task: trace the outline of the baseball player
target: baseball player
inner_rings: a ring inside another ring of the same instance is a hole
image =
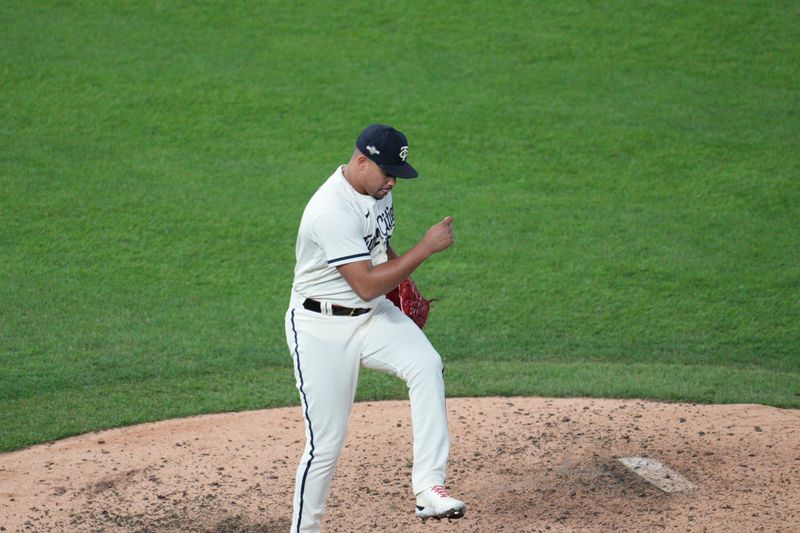
[[[367,127],[359,136],[348,164],[338,167],[309,200],[302,216],[296,243],[296,265],[290,303],[285,319],[287,342],[293,358],[296,381],[302,405],[306,434],[306,444],[297,470],[291,532],[319,532],[331,481],[346,435],[360,366],[383,371],[402,378],[408,386],[413,426],[413,455],[412,486],[416,499],[416,515],[422,518],[461,518],[466,510],[463,502],[449,496],[444,486],[449,447],[442,360],[420,328],[384,296],[433,254],[445,250],[453,243],[452,216],[431,227],[417,244],[401,256],[394,252],[390,243],[395,223],[391,192],[398,178],[416,178],[417,172],[407,161],[409,149],[405,135],[392,127],[378,124]]]

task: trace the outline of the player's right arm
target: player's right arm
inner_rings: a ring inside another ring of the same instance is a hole
[[[440,222],[429,229],[422,240],[405,253],[378,265],[373,265],[369,260],[352,262],[336,267],[361,300],[368,301],[383,295],[396,287],[427,259],[433,254],[443,251],[454,243],[453,224],[453,216],[447,216]]]

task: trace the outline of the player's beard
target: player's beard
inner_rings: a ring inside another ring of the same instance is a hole
[[[390,187],[388,188],[383,188],[379,189],[372,195],[373,197],[374,198],[379,200],[384,198],[385,197],[390,193],[392,188]]]

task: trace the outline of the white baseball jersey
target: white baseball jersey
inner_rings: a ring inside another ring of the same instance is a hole
[[[293,289],[300,296],[347,307],[375,307],[381,296],[369,302],[362,301],[338,271],[337,267],[351,262],[371,260],[373,265],[385,262],[394,226],[394,216],[391,192],[381,199],[358,193],[344,177],[341,165],[312,196],[306,207],[301,220],[296,245],[296,262]]]

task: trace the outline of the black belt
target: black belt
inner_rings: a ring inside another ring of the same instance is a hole
[[[331,304],[331,314],[339,316],[358,316],[367,313],[372,309],[368,308],[352,308]],[[320,302],[309,298],[303,302],[303,307],[308,310],[320,313],[322,307]]]

